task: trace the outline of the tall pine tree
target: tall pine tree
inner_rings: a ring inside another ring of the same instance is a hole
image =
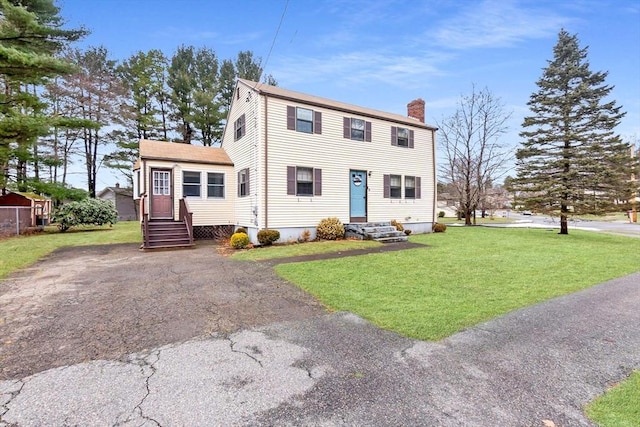
[[[538,91],[532,94],[528,103],[532,115],[525,118],[520,136],[525,139],[516,153],[517,163],[517,177],[514,181],[514,186],[524,200],[527,207],[546,212],[559,212],[561,225],[560,234],[568,234],[567,220],[570,213],[578,214],[589,213],[599,214],[626,208],[620,205],[633,194],[631,177],[633,169],[633,160],[630,155],[630,146],[622,141],[614,130],[625,114],[615,102],[606,99],[614,87],[604,83],[608,72],[592,72],[587,61],[587,48],[580,48],[577,36],[561,30],[554,51],[554,57],[543,70],[543,76],[537,81]]]

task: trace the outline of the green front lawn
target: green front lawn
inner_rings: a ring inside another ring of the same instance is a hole
[[[568,236],[541,229],[523,229],[468,227],[453,227],[442,233],[412,236],[411,241],[428,245],[424,248],[320,261],[276,265],[277,273],[311,293],[333,310],[354,312],[379,326],[416,339],[439,340],[458,331],[515,309],[579,290],[607,280],[640,270],[640,239],[572,230]]]
[[[140,225],[138,221],[117,222],[113,227],[108,226],[94,227],[79,227],[61,234],[55,227],[49,227],[43,232],[37,235],[13,237],[0,240],[0,279],[14,271],[32,264],[42,257],[61,247],[70,246],[78,246],[123,243],[138,243],[142,241]]]
[[[627,380],[619,384],[587,406],[586,412],[590,419],[603,427],[640,427],[640,371],[635,371]]]

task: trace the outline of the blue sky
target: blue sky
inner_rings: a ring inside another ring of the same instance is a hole
[[[630,141],[640,140],[640,0],[620,0],[487,0],[483,1],[459,0],[402,1],[398,0],[263,0],[259,1],[153,0],[57,0],[69,27],[85,26],[93,32],[79,46],[105,45],[114,59],[126,59],[137,51],[158,48],[170,57],[180,44],[211,47],[221,59],[232,58],[241,50],[251,50],[266,61],[265,72],[273,75],[281,87],[384,111],[406,115],[406,103],[420,96],[426,101],[426,121],[432,125],[451,113],[460,95],[470,93],[473,84],[480,88],[486,87],[499,97],[513,114],[505,142],[516,147],[521,123],[528,110],[526,104],[544,67],[553,56],[552,50],[561,27],[578,36],[582,47],[587,47],[592,71],[609,71],[607,83],[615,86],[611,96],[627,113],[617,132]],[[106,177],[104,185],[113,185]]]

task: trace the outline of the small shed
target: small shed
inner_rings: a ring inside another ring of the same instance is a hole
[[[138,213],[137,204],[133,198],[133,192],[131,188],[121,188],[118,182],[116,185],[112,187],[107,187],[97,194],[97,198],[104,200],[110,200],[114,205],[118,213],[118,221],[125,221],[138,220]]]
[[[49,224],[52,202],[50,198],[33,193],[25,192],[10,191],[0,196],[0,224],[9,230],[14,230],[23,231],[25,228],[48,225]]]

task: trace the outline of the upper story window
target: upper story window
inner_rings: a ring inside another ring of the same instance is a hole
[[[207,173],[207,198],[224,198],[224,173]]]
[[[414,131],[410,129],[392,126],[391,131],[391,145],[398,146],[410,148],[414,148]]]
[[[200,172],[183,171],[183,197],[201,197],[201,176]]]
[[[318,134],[322,134],[322,116],[321,112],[312,110],[307,108],[287,106],[287,129],[291,130],[295,130],[299,132]]]
[[[345,117],[343,119],[343,137],[353,140],[371,142],[371,122],[361,119]]]
[[[238,172],[238,195],[240,197],[249,195],[250,186],[249,185],[249,180],[250,176],[248,167]]]
[[[234,126],[234,140],[238,140],[243,137],[246,133],[246,123],[245,114],[243,114],[235,121]]]

